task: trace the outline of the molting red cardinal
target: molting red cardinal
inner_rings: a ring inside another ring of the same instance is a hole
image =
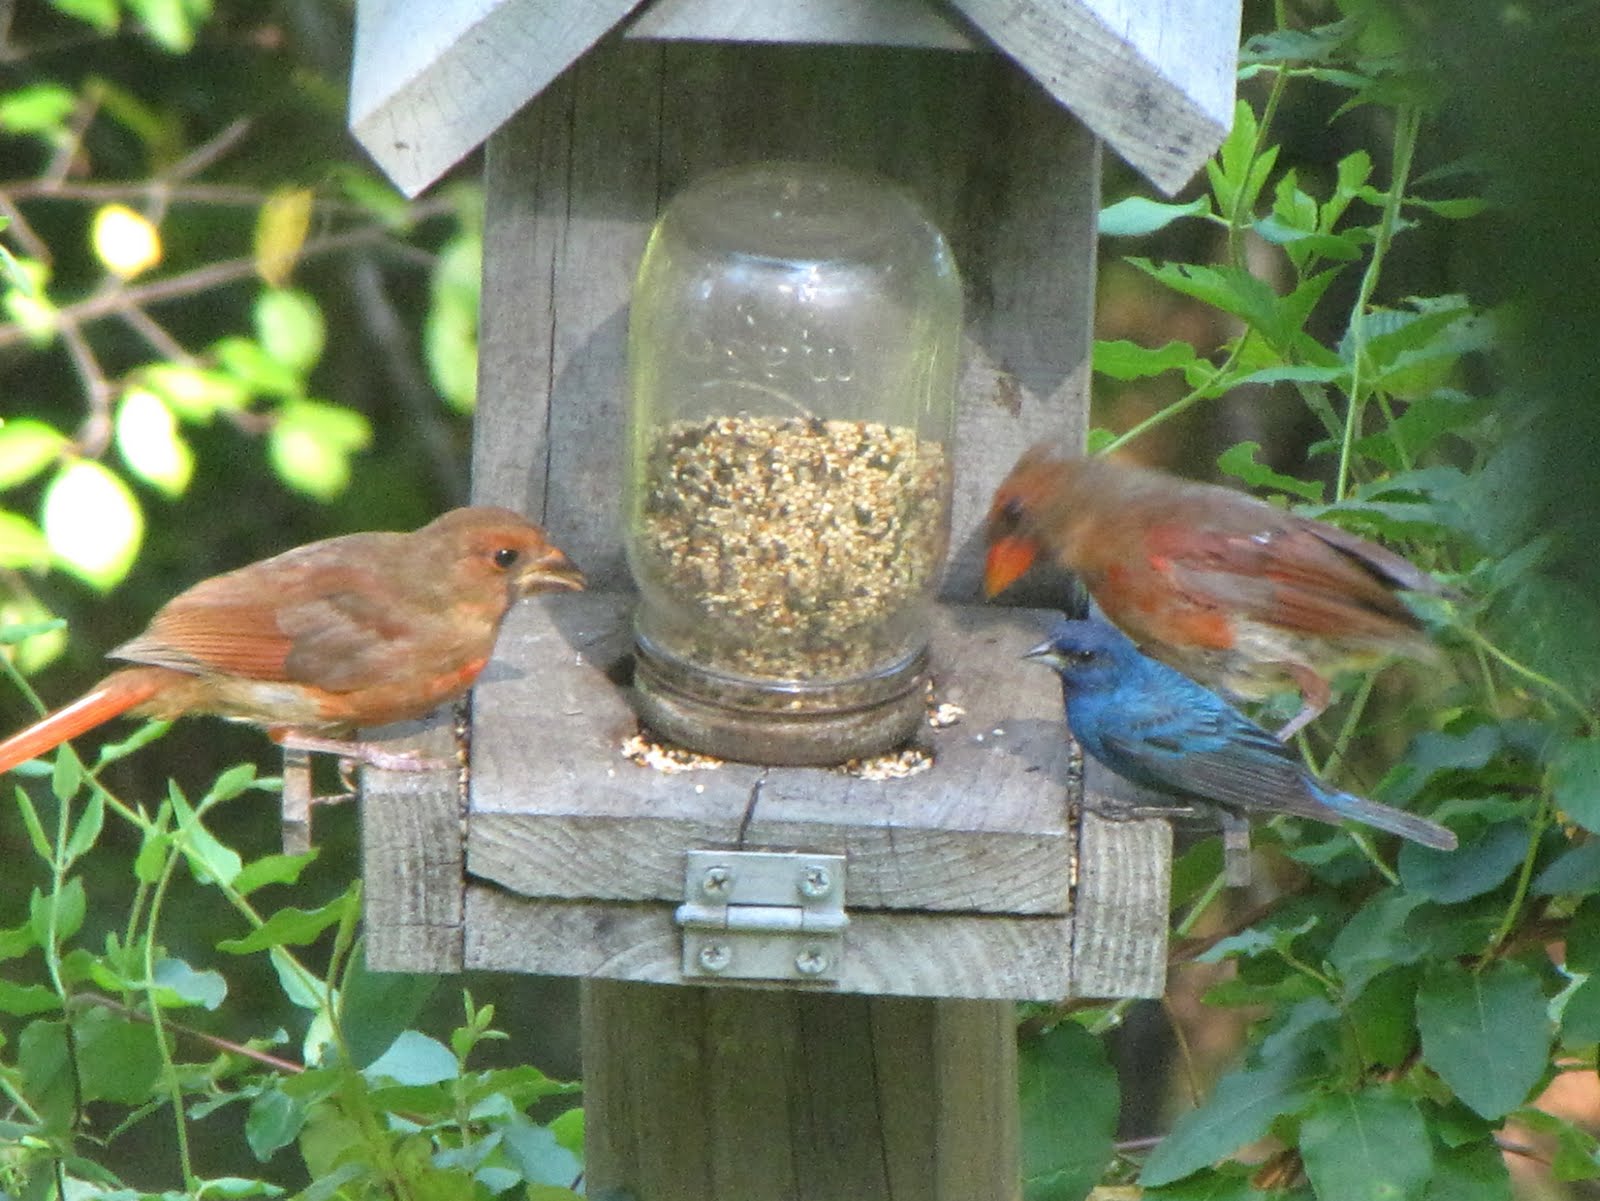
[[[338,752],[387,768],[418,767],[419,759],[336,738],[352,729],[414,719],[465,693],[490,658],[501,621],[514,601],[537,592],[581,589],[583,576],[538,527],[507,508],[475,507],[453,510],[412,533],[367,532],[319,541],[204,581],[162,606],[143,633],[109,653],[137,665],[113,672],[87,694],[0,743],[1,773],[121,714],[169,719],[190,714],[207,714],[256,723],[284,747]]]
[[[1404,590],[1441,595],[1447,591],[1430,576],[1389,550],[1323,522],[1296,516],[1248,495],[1098,458],[1071,457],[1043,444],[1026,451],[996,492],[988,515],[985,590],[993,597],[1023,574],[1042,553],[1078,575],[1106,616],[1151,656],[1233,697],[1256,700],[1286,688],[1299,688],[1303,708],[1278,735],[1286,739],[1323,711],[1331,701],[1330,676],[1340,670],[1371,666],[1394,653],[1422,658],[1434,653],[1419,623],[1396,594]]]

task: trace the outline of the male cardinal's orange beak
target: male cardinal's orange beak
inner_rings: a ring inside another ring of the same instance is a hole
[[[1008,534],[994,539],[988,547],[984,578],[985,597],[993,598],[1021,577],[1032,565],[1038,553],[1037,542],[1018,534]]]

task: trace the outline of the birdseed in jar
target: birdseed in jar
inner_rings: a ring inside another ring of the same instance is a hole
[[[641,535],[636,544],[641,574],[691,612],[676,636],[693,640],[678,652],[709,669],[769,679],[812,679],[853,675],[880,668],[903,654],[905,610],[929,591],[946,551],[948,464],[943,444],[920,439],[909,429],[875,422],[739,415],[675,423],[661,431],[644,464]]]

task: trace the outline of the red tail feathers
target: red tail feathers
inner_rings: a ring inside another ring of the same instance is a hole
[[[152,698],[160,689],[166,673],[163,669],[133,668],[113,673],[79,699],[49,715],[0,743],[0,774],[5,772],[119,715]]]

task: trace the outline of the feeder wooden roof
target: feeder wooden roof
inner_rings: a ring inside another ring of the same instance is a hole
[[[422,192],[612,30],[637,38],[916,45],[956,50],[998,47],[1141,174],[1169,194],[1183,186],[1226,136],[1232,117],[1241,0],[884,0],[662,0],[640,6],[638,0],[358,0],[350,128],[390,178],[410,196]]]

